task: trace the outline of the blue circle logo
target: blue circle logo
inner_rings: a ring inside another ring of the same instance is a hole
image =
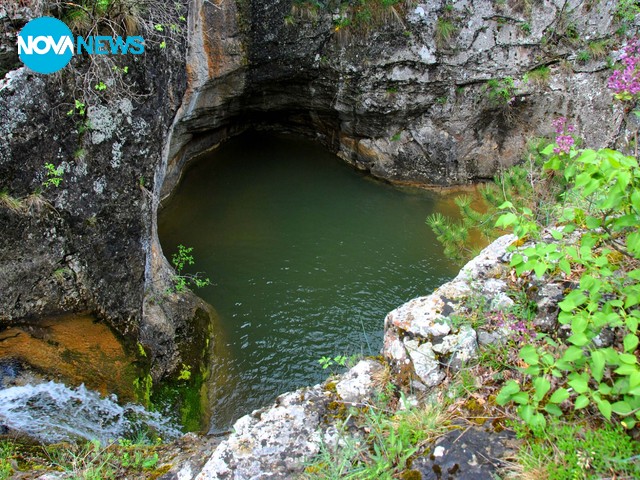
[[[52,17],[42,17],[34,19],[27,23],[18,35],[18,50],[20,60],[28,67],[37,73],[48,74],[54,73],[65,67],[70,61],[74,53],[74,41],[72,33],[65,23]]]

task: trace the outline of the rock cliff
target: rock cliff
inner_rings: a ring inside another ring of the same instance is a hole
[[[146,346],[153,355],[155,378],[180,365],[180,346],[201,327],[207,310],[194,296],[165,295],[171,273],[155,232],[158,203],[172,192],[188,162],[231,136],[252,127],[296,132],[315,138],[354,166],[389,181],[448,186],[491,177],[501,166],[518,161],[529,137],[551,133],[550,118],[561,113],[592,133],[590,140],[599,145],[611,143],[622,126],[623,112],[610,108],[606,90],[607,62],[593,44],[607,45],[618,26],[611,2],[539,1],[398,2],[391,8],[362,10],[356,5],[275,0],[194,0],[185,14],[187,38],[166,45],[150,42],[143,58],[127,59],[135,95],[109,99],[94,95],[81,116],[73,104],[78,99],[77,82],[68,72],[50,76],[35,75],[23,68],[9,72],[0,83],[0,191],[5,192],[0,207],[0,267],[0,323],[14,322],[59,313],[93,311],[121,334]],[[5,68],[13,68],[10,40],[28,14],[6,22],[7,11],[1,11],[6,31],[1,43],[6,54]],[[61,187],[42,189],[45,162],[64,166],[64,178]],[[81,58],[76,71],[87,72]]]

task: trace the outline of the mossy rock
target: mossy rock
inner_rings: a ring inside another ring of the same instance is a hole
[[[403,480],[422,480],[422,474],[417,470],[406,470],[399,476]]]

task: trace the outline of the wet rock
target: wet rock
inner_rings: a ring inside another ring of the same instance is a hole
[[[498,468],[503,465],[506,458],[515,454],[517,445],[514,433],[507,431],[497,433],[490,428],[474,427],[466,428],[461,425],[461,428],[450,431],[431,446],[430,453],[413,461],[412,468],[420,473],[423,480],[464,480],[487,479],[495,478]]]
[[[15,360],[11,359],[5,360],[0,360],[0,388],[5,388],[15,381],[18,376],[22,370],[21,364]]]

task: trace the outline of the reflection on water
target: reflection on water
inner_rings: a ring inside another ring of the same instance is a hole
[[[279,393],[321,381],[327,374],[317,362],[323,355],[377,354],[381,347],[384,314],[415,296],[427,294],[458,271],[443,257],[442,250],[424,221],[433,212],[436,195],[426,191],[395,187],[365,178],[317,145],[302,139],[254,133],[231,141],[189,170],[176,194],[159,218],[160,237],[167,258],[176,251],[178,243],[193,247],[196,263],[193,271],[205,271],[214,284],[197,292],[217,309],[231,355],[224,372],[225,379],[215,385],[212,430],[226,429],[236,418],[272,401]],[[219,375],[213,372],[213,383]]]

